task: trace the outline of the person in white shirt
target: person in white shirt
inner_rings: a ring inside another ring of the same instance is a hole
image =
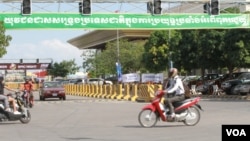
[[[169,76],[168,83],[164,90],[165,96],[164,104],[169,107],[169,113],[168,113],[173,119],[175,116],[175,115],[173,103],[176,102],[183,101],[185,98],[184,92],[185,93],[182,81],[180,77],[178,75],[178,70],[175,68],[171,68],[169,71]],[[172,95],[172,97],[169,97],[169,95]]]

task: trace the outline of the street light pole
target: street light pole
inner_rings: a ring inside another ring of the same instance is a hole
[[[117,29],[117,62],[120,63],[119,60],[120,56],[119,43],[119,29]]]
[[[169,53],[169,67],[172,68],[173,68],[172,54],[171,50]],[[169,48],[170,48],[171,34],[171,30],[169,28]]]
[[[119,39],[119,28],[117,28],[117,60],[116,65],[117,73],[117,77],[118,83],[122,81],[122,75],[121,77],[122,73],[121,70],[120,55]],[[119,10],[116,11],[116,13],[119,13],[121,9],[122,3],[121,4]]]

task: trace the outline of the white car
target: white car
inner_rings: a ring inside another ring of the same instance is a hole
[[[103,78],[90,78],[87,80],[87,84],[91,84],[102,85],[104,84],[111,85],[113,84],[112,81],[101,79]]]

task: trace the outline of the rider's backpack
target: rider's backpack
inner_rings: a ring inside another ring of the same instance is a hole
[[[189,87],[187,86],[189,85],[187,85],[182,81],[184,89],[184,92],[185,98],[190,98],[191,96],[191,91]]]

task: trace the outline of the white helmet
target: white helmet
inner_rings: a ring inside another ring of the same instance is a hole
[[[173,78],[178,74],[178,70],[175,68],[171,68],[170,67],[168,76],[171,78],[172,77]]]

